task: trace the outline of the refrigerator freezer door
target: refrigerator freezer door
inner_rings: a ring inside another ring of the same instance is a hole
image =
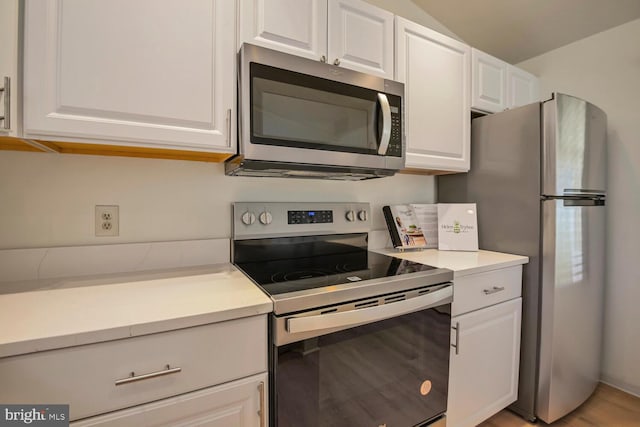
[[[572,200],[558,199],[542,201],[542,293],[540,317],[540,365],[537,404],[537,416],[547,423],[553,422],[576,408],[590,396],[597,385],[600,375],[601,342],[603,313],[605,210],[602,201],[585,200],[583,204]]]
[[[551,196],[590,194],[604,194],[606,189],[606,135],[607,121],[606,114],[597,107],[581,99],[561,94],[554,94],[554,99],[543,102],[543,115],[544,119],[542,153],[542,195]]]

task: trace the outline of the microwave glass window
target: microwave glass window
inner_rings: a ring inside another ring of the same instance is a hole
[[[252,63],[251,106],[251,143],[359,153],[376,154],[378,147],[380,114],[376,91],[359,88],[336,82]]]
[[[317,145],[324,148],[328,145],[334,145],[339,147],[358,148],[375,151],[377,146],[372,123],[375,118],[376,104],[370,101],[263,79],[254,79],[254,88],[257,95],[254,99],[254,135],[263,138],[302,142]]]

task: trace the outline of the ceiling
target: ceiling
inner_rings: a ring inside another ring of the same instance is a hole
[[[470,45],[508,62],[514,64],[624,23],[640,18],[640,0],[411,0]]]

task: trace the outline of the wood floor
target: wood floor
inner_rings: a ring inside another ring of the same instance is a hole
[[[574,412],[549,425],[555,427],[640,427],[640,398],[630,395],[608,385],[600,384],[590,399]],[[505,409],[477,427],[513,427],[548,426],[540,420],[537,425],[529,423]]]

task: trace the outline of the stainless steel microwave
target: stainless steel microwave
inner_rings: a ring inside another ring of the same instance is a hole
[[[227,161],[225,168],[228,175],[289,177],[358,180],[388,176],[403,168],[405,163],[405,142],[403,120],[404,85],[398,82],[244,43],[239,54],[238,103],[238,154]]]

